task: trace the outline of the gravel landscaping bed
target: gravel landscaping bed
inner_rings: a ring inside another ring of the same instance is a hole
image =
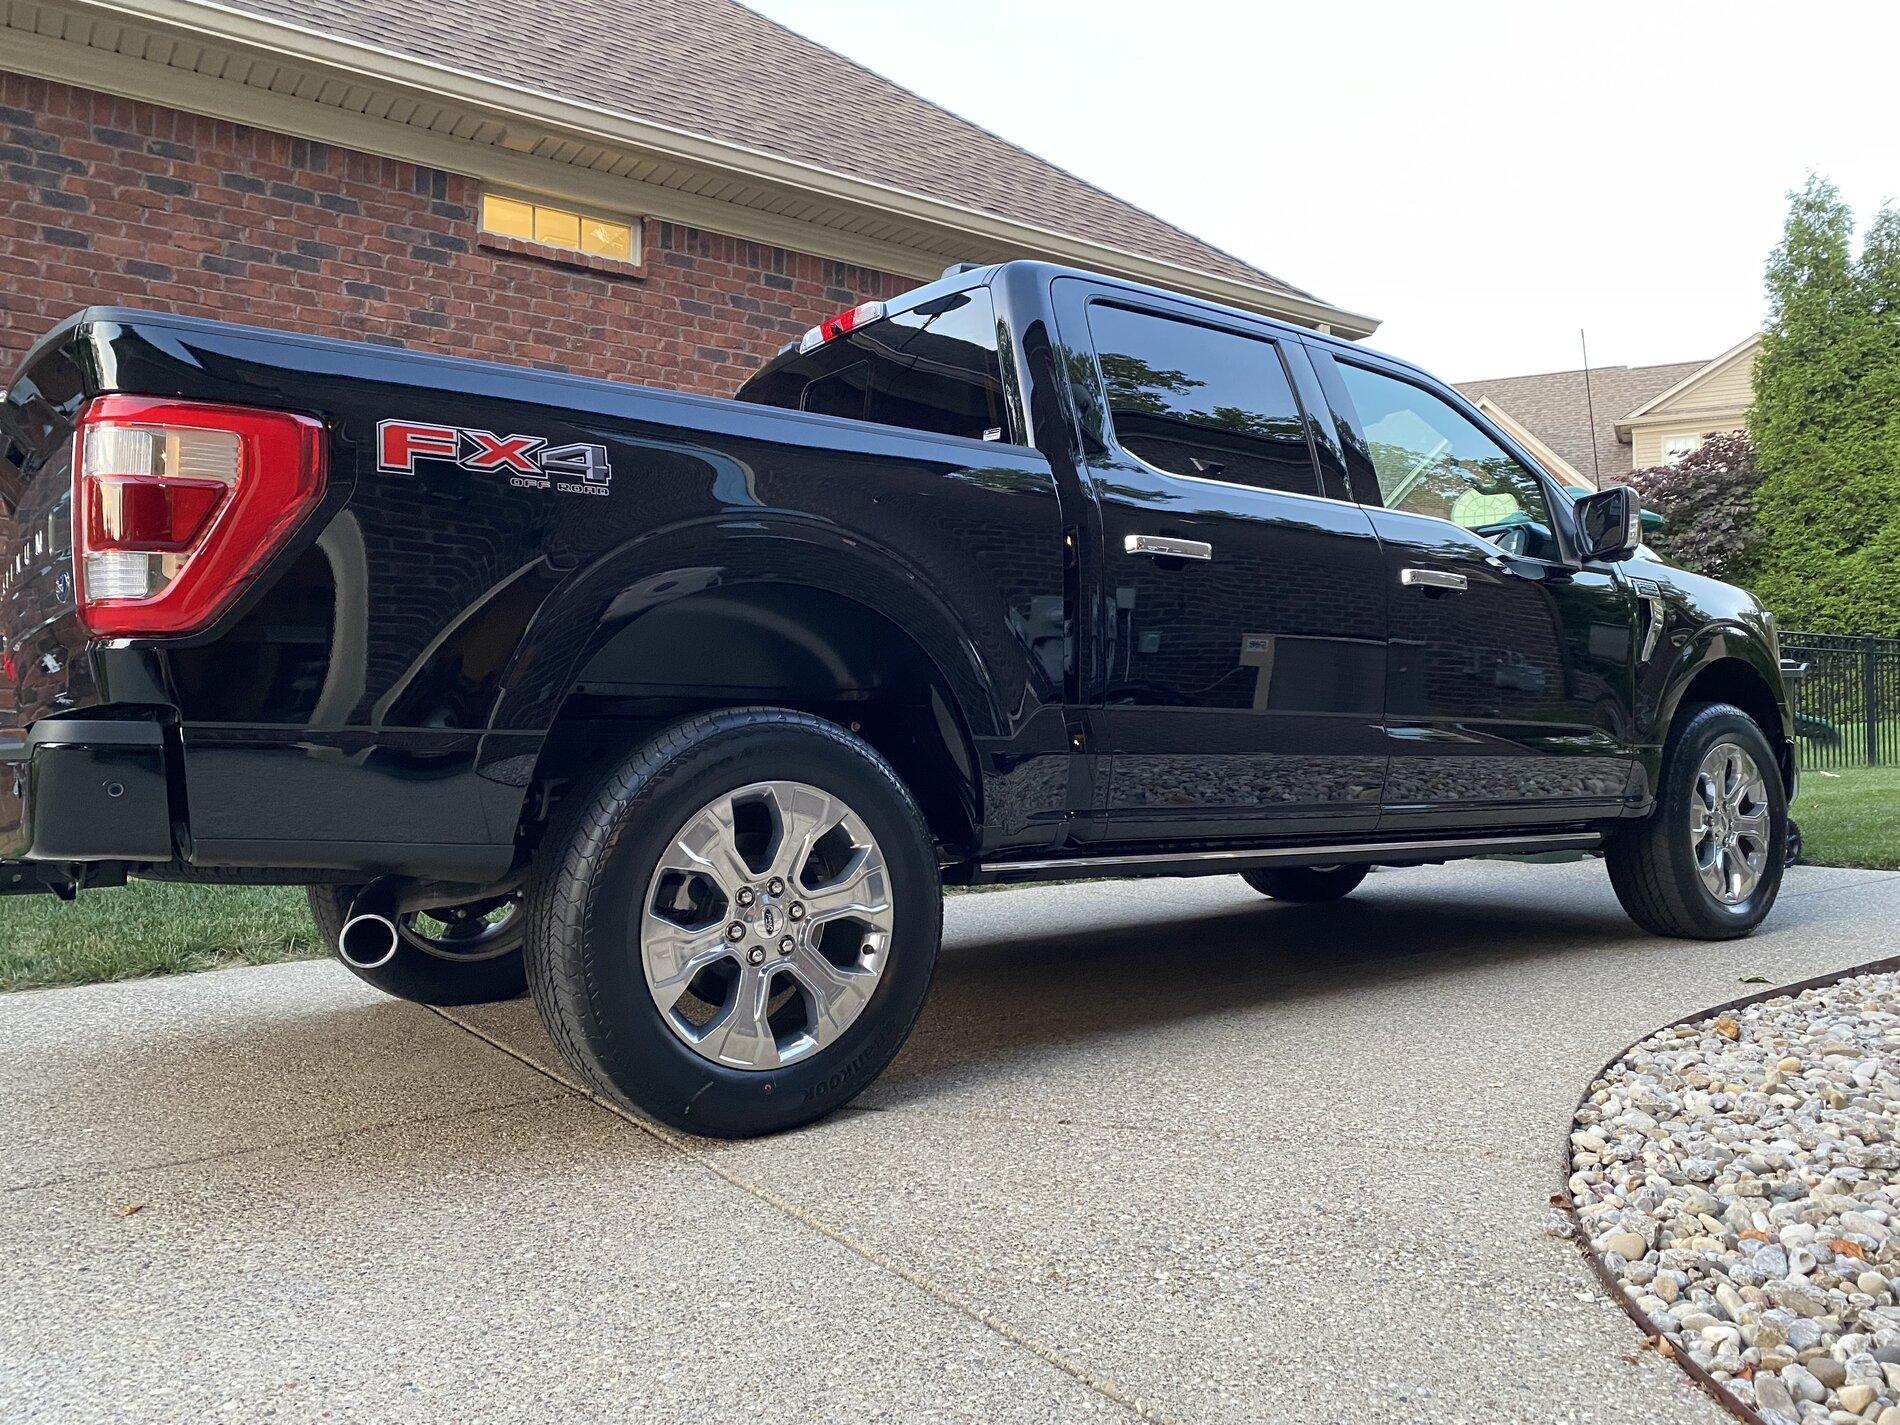
[[[1740,1402],[1774,1425],[1900,1424],[1900,973],[1864,974],[1659,1031],[1640,1042],[1589,1088],[1571,1133],[1569,1194],[1595,1254],[1643,1319]]]

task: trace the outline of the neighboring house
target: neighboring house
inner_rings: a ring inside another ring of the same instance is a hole
[[[1377,323],[1328,304],[1049,164],[730,0],[477,0],[396,7],[373,0],[10,0],[0,12],[0,386],[30,340],[86,303],[118,302],[726,394],[762,359],[827,314],[935,278],[951,263],[1036,256],[1097,268],[1360,338]]]
[[[1592,368],[1587,378],[1582,370],[1458,383],[1459,389],[1561,479],[1592,484],[1626,481],[1633,471],[1671,463],[1694,451],[1708,436],[1743,429],[1752,399],[1752,370],[1761,337],[1753,336],[1711,361],[1649,366]]]

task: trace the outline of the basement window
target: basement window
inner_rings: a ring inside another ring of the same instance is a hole
[[[597,216],[549,204],[491,193],[483,195],[482,230],[489,235],[626,263],[640,262],[636,225],[628,221]]]

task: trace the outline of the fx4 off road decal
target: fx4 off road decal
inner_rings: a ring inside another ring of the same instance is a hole
[[[377,427],[378,467],[382,472],[413,474],[419,461],[445,463],[470,472],[504,474],[513,486],[528,489],[553,489],[562,493],[608,496],[612,473],[605,446],[581,443],[549,446],[544,438],[520,435],[498,435],[488,430],[400,420],[383,420]]]

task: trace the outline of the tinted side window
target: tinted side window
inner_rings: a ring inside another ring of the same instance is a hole
[[[1335,366],[1357,413],[1377,477],[1382,503],[1387,508],[1438,517],[1480,534],[1507,549],[1544,558],[1558,557],[1545,490],[1540,480],[1456,409],[1418,386],[1339,360]]]
[[[954,293],[918,308],[871,324],[748,382],[738,395],[745,400],[977,439],[1008,439],[994,312],[987,288]]]
[[[1272,342],[1098,303],[1089,308],[1089,323],[1107,395],[1116,440],[1128,453],[1161,470],[1304,494],[1317,494],[1318,485],[1301,414],[1276,346]]]

